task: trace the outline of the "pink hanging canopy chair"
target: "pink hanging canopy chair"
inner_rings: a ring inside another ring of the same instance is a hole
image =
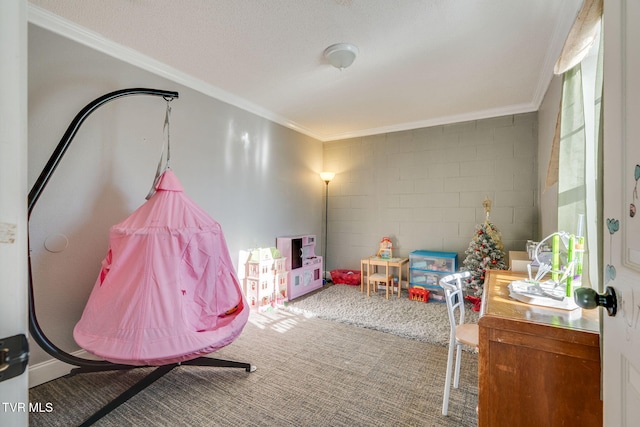
[[[231,343],[242,331],[248,319],[249,309],[239,284],[220,225],[184,194],[182,186],[172,171],[167,168],[158,181],[155,194],[129,217],[111,228],[108,253],[103,261],[101,270],[80,320],[74,328],[73,334],[76,341],[82,348],[108,361],[130,365],[162,365],[190,360],[217,350]]]
[[[240,368],[253,373],[257,368],[249,363],[200,356],[216,350],[232,342],[241,332],[248,318],[248,306],[239,288],[220,226],[182,193],[182,187],[169,168],[169,126],[170,102],[179,96],[178,92],[146,88],[129,88],[114,91],[96,98],[79,111],[68,127],[30,191],[28,197],[28,218],[83,122],[102,105],[113,100],[132,95],[162,96],[168,104],[165,119],[166,141],[166,172],[162,174],[162,156],[158,165],[158,182],[154,186],[155,195],[128,219],[112,228],[109,251],[82,317],[74,331],[75,340],[87,350],[106,359],[83,358],[66,352],[58,347],[46,336],[37,319],[30,250],[28,257],[29,329],[31,338],[49,355],[72,366],[70,374],[133,369],[149,365],[158,366],[86,419],[81,426],[91,425],[168,373],[179,366]],[[17,368],[11,375],[16,376],[21,372]]]

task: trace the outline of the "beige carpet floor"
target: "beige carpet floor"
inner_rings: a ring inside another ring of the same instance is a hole
[[[241,369],[180,366],[97,422],[97,426],[404,426],[476,426],[477,384],[477,354],[463,351],[460,388],[452,390],[448,417],[441,415],[447,348],[378,331],[318,318],[281,311],[263,314],[252,312],[249,322],[238,339],[213,355],[219,358],[251,363],[258,369],[250,374]],[[128,371],[83,374],[58,379],[30,389],[30,401],[52,405],[54,411],[30,414],[30,426],[75,426],[149,372],[152,367]]]
[[[313,293],[288,303],[286,310],[291,312],[359,326],[434,344],[448,345],[450,334],[450,327],[446,304],[435,302],[424,303],[410,300],[408,296],[408,291],[403,289],[400,298],[393,296],[386,300],[384,289],[367,296],[366,292],[361,292],[359,286],[339,285],[324,286],[321,291]],[[465,323],[478,323],[479,313],[472,310],[472,304],[465,302]]]

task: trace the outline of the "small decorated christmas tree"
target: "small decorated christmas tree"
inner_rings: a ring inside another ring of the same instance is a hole
[[[486,214],[486,218],[484,222],[476,227],[476,232],[465,253],[467,255],[464,261],[461,270],[471,272],[471,277],[467,279],[465,286],[469,293],[478,297],[482,296],[486,270],[492,269],[503,270],[508,269],[504,260],[505,256],[500,232],[496,226],[490,222],[489,217],[491,209],[491,201],[486,197],[483,203]]]

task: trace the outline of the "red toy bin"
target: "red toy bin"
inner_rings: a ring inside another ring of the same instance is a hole
[[[342,284],[355,286],[356,285],[360,285],[361,279],[360,271],[341,269],[333,270],[330,272],[332,280],[334,284]]]
[[[409,299],[414,301],[425,302],[425,303],[429,301],[429,297],[430,291],[424,288],[420,287],[411,287],[409,290]]]

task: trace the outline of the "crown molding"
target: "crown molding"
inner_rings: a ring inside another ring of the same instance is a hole
[[[493,118],[510,115],[534,112],[538,110],[538,107],[532,103],[521,104],[458,115],[447,116],[421,121],[410,122],[402,124],[384,127],[373,128],[355,132],[348,132],[327,136],[321,140],[325,142],[383,134],[417,129],[465,122]]]
[[[226,103],[265,119],[315,139],[322,140],[319,136],[302,126],[279,115],[203,81],[144,54],[115,42],[97,33],[32,4],[28,4],[28,22],[42,28],[132,65]]]

